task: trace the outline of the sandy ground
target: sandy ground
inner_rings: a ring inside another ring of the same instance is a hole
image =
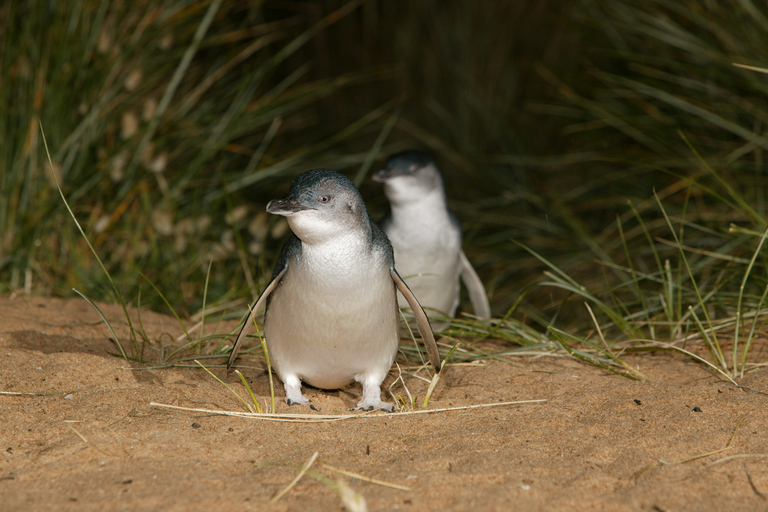
[[[636,383],[564,357],[516,358],[509,361],[447,367],[428,408],[433,409],[533,399],[545,402],[416,415],[384,414],[327,423],[284,423],[173,410],[152,406],[151,402],[196,408],[244,411],[244,406],[225,388],[202,370],[181,368],[138,370],[110,353],[116,349],[98,315],[82,300],[0,296],[0,486],[0,510],[341,510],[345,507],[333,484],[338,477],[367,502],[368,510],[650,510],[768,510],[768,395],[740,389],[713,376],[706,368],[680,356],[661,354],[630,359],[651,379]],[[358,400],[359,386],[340,391],[307,390],[323,413],[345,413]],[[169,344],[180,328],[173,318],[145,312],[142,319],[152,339]],[[258,356],[245,356],[238,360],[261,400],[269,395],[268,382]],[[301,466],[317,451],[319,456],[312,466],[327,482],[306,475],[274,505],[269,501],[293,480]],[[337,474],[322,463],[410,489],[396,489]],[[752,372],[742,384],[756,390],[768,390],[766,369]],[[409,390],[422,402],[428,384],[414,377],[404,377]],[[218,368],[213,371],[242,393],[243,388],[235,375]],[[281,403],[277,412],[311,412]],[[109,318],[120,319],[120,309],[105,305]],[[46,395],[12,395],[8,393],[51,393]],[[394,370],[385,385],[395,380]]]

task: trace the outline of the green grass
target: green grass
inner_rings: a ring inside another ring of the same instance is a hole
[[[57,195],[40,140],[39,122],[45,126],[55,174],[81,226],[125,297],[136,297],[143,281],[134,269],[141,269],[182,315],[191,315],[200,308],[206,269],[211,260],[215,261],[208,285],[212,306],[246,293],[236,263],[245,253],[248,265],[264,270],[279,241],[246,221],[226,221],[227,215],[240,206],[253,218],[287,177],[315,164],[319,156],[355,138],[376,137],[378,119],[393,108],[384,104],[380,113],[335,123],[333,132],[323,128],[316,114],[319,103],[350,86],[374,81],[381,70],[362,70],[328,78],[308,77],[312,62],[299,54],[305,45],[359,8],[359,2],[348,2],[318,21],[300,12],[276,16],[256,6],[219,2],[167,3],[157,8],[153,2],[101,3],[96,10],[72,0],[50,5],[45,2],[10,3],[0,11],[3,45],[0,63],[4,83],[0,119],[0,198],[0,290],[24,289],[36,293],[67,295],[74,286],[97,299],[117,300],[113,287],[104,287],[103,270],[93,263],[90,251]],[[146,304],[158,310],[165,301],[155,293],[145,297]],[[231,244],[236,237],[243,237],[244,248]]]
[[[268,199],[282,196],[293,174],[318,166],[337,168],[356,180],[375,218],[387,208],[379,187],[366,178],[388,154],[411,146],[427,149],[437,157],[446,181],[449,201],[465,227],[465,250],[489,290],[495,318],[487,323],[460,316],[446,332],[442,351],[458,362],[531,353],[570,355],[633,378],[643,378],[626,361],[630,352],[676,350],[715,366],[724,378],[742,379],[755,365],[764,343],[768,274],[764,246],[767,224],[765,151],[768,147],[765,70],[768,66],[768,10],[751,0],[703,4],[694,0],[583,0],[574,4],[540,0],[478,4],[429,0],[405,7],[383,2],[323,2],[316,11],[302,4],[220,2],[91,4],[68,0],[52,6],[39,0],[0,7],[0,68],[4,85],[0,90],[0,290],[69,296],[75,288],[91,300],[123,301],[125,308],[137,304],[176,315],[184,332],[169,350],[146,337],[141,322],[126,318],[131,342],[117,345],[122,355],[141,362],[148,347],[161,353],[155,364],[190,364],[194,358],[220,357],[229,347],[226,335],[210,335],[209,322],[240,318],[248,300],[264,288],[287,226],[262,211]],[[422,360],[414,343],[403,342],[401,362],[417,364]],[[54,174],[48,170],[39,124],[45,127]]]
[[[567,83],[545,68],[539,74],[558,89],[566,103],[533,105],[534,110],[555,115],[568,122],[563,131],[575,139],[580,154],[588,150],[596,157],[587,163],[592,173],[619,177],[625,190],[646,191],[629,202],[629,208],[612,210],[617,220],[592,237],[596,257],[591,274],[574,269],[551,268],[547,285],[569,292],[566,301],[596,305],[596,317],[574,316],[565,329],[586,344],[596,331],[609,342],[601,350],[662,348],[693,351],[730,378],[742,377],[754,365],[748,358],[765,320],[766,259],[762,252],[766,225],[764,152],[768,143],[761,127],[766,113],[763,99],[768,91],[759,74],[736,67],[731,63],[753,64],[768,61],[765,8],[749,2],[707,4],[684,0],[650,2],[585,0],[575,17],[594,42],[588,51],[582,78]],[[582,210],[605,204],[586,197],[577,203]],[[583,177],[582,167],[576,163],[570,170]]]

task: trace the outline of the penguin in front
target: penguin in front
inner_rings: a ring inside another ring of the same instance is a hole
[[[400,339],[397,297],[398,289],[413,310],[432,365],[439,373],[441,361],[428,319],[416,298],[395,269],[392,246],[386,236],[370,219],[359,191],[349,179],[332,170],[316,169],[301,174],[294,179],[287,198],[270,202],[266,209],[269,213],[285,216],[293,233],[285,245],[274,269],[272,279],[253,307],[232,349],[228,362],[228,370],[233,363],[255,315],[262,305],[266,305],[264,331],[271,363],[284,385],[287,404],[311,405],[301,391],[302,382],[323,389],[338,389],[356,380],[364,390],[356,409],[394,411],[394,406],[381,400],[381,386],[395,359]]]
[[[399,271],[432,320],[441,317],[454,317],[460,298],[459,277],[464,282],[474,309],[475,315],[481,318],[489,318],[491,313],[487,296],[482,283],[462,249],[462,230],[457,218],[448,208],[441,175],[433,159],[421,151],[409,150],[390,156],[384,169],[373,174],[373,180],[384,184],[384,191],[390,203],[390,212],[381,222],[381,227],[391,241]],[[445,329],[448,324],[432,322],[435,332]],[[400,308],[407,308],[408,304],[399,300]]]

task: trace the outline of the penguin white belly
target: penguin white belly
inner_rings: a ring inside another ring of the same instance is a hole
[[[265,319],[265,335],[272,365],[283,382],[290,376],[296,376],[307,384],[324,389],[336,389],[356,380],[360,381],[373,375],[385,377],[394,361],[399,343],[398,324],[394,286],[387,269],[379,264],[355,265],[362,270],[353,274],[339,268],[328,268],[327,262],[312,265],[311,261],[304,264],[292,262],[280,285],[272,295]]]
[[[448,219],[433,219],[432,223],[427,215],[420,217],[421,221],[412,223],[403,222],[389,226],[386,231],[394,250],[395,267],[430,317],[446,315],[453,318],[459,303],[459,277],[461,266],[459,254],[461,247],[461,233],[449,223]],[[398,303],[401,308],[409,307],[403,297],[398,294]],[[439,330],[440,326],[432,325]],[[408,215],[416,215],[415,211]]]
[[[450,251],[426,253],[422,250],[411,251],[401,250],[394,246],[396,268],[429,316],[440,315],[454,316],[459,303],[459,282],[460,262],[457,252],[451,253]],[[408,304],[402,296],[398,295],[398,305],[402,308],[409,308]]]

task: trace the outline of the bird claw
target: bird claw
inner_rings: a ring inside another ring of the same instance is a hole
[[[360,410],[368,412],[379,410],[390,413],[394,413],[396,409],[395,406],[386,402],[380,401],[377,405],[369,404],[364,404],[360,403],[354,410]]]
[[[307,399],[304,399],[304,401],[295,400],[290,398],[285,398],[285,402],[288,406],[299,405],[304,405],[317,412],[320,412],[320,409],[318,408]]]

